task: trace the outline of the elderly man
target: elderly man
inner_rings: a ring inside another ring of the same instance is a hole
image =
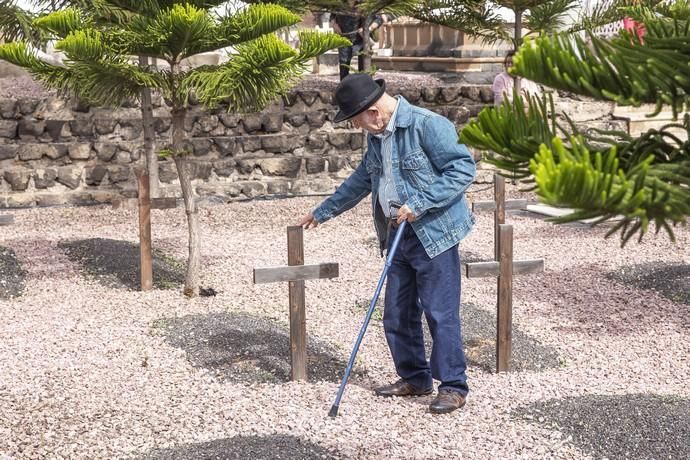
[[[362,162],[333,195],[300,220],[303,227],[312,228],[350,209],[372,192],[373,219],[382,250],[390,245],[400,223],[409,221],[388,273],[383,323],[388,344],[400,381],[374,389],[378,396],[415,396],[432,394],[434,378],[440,382],[437,396],[430,404],[431,413],[448,413],[463,406],[468,392],[465,358],[462,343],[460,319],[460,263],[458,244],[470,231],[474,222],[463,194],[475,177],[475,164],[469,150],[459,142],[455,127],[449,120],[428,110],[414,106],[401,96],[393,97],[386,93],[384,80],[373,80],[368,74],[353,74],[342,80],[335,92],[335,99],[339,107],[334,122],[351,120],[354,126],[366,130],[368,147]],[[433,341],[430,363],[426,359],[421,318],[423,312],[426,317]]]

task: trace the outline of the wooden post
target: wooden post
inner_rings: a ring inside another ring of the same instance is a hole
[[[502,372],[510,370],[510,362],[512,351],[512,291],[513,269],[513,229],[511,225],[503,224],[499,226],[498,239],[500,248],[499,259],[498,293],[497,310],[497,324],[496,357],[497,372]]]
[[[290,350],[291,358],[291,380],[307,380],[307,346],[305,300],[305,280],[330,278],[339,277],[339,267],[337,263],[327,263],[304,266],[304,254],[303,231],[302,226],[292,226],[287,228],[288,246],[288,267],[254,268],[254,284],[289,281]]]
[[[149,178],[148,174],[144,173],[137,176],[138,184],[139,227],[140,237],[140,257],[141,287],[142,291],[148,291],[153,288],[152,271],[152,249],[150,211],[151,207],[150,197]]]
[[[494,199],[495,203],[494,218],[494,260],[499,260],[500,252],[500,246],[499,229],[500,225],[505,224],[505,179],[499,174],[495,172],[494,179]]]
[[[305,284],[304,280],[297,280],[293,281],[289,281],[289,307],[290,329],[290,342],[291,358],[292,380],[307,380],[306,363],[307,359],[306,346],[306,325],[305,302]],[[288,266],[304,265],[303,227],[299,226],[291,226],[287,228]]]

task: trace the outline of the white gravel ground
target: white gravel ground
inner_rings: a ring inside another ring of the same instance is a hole
[[[516,416],[515,411],[532,403],[561,398],[648,393],[690,398],[690,306],[668,300],[657,293],[611,282],[604,275],[622,266],[657,261],[688,263],[689,230],[678,229],[676,246],[662,235],[620,249],[617,239],[603,240],[605,229],[561,228],[528,216],[508,216],[515,227],[515,258],[545,257],[547,273],[516,278],[514,286],[514,322],[522,331],[559,352],[565,364],[559,369],[496,375],[476,368],[469,368],[471,391],[466,408],[446,416],[434,416],[425,411],[430,398],[391,400],[373,397],[371,389],[355,384],[349,386],[336,419],[326,417],[338,387],[336,383],[238,384],[216,379],[210,371],[190,365],[183,351],[169,345],[154,324],[159,319],[223,312],[244,312],[288,323],[287,285],[252,285],[252,268],[286,264],[286,227],[319,202],[317,197],[227,204],[202,208],[203,250],[203,284],[219,291],[216,297],[185,300],[178,289],[143,293],[105,287],[83,276],[57,247],[59,241],[100,237],[138,241],[136,212],[97,207],[15,210],[16,224],[2,229],[0,245],[13,249],[27,274],[23,297],[0,302],[0,458],[115,458],[144,456],[156,449],[170,449],[240,436],[290,435],[330,450],[333,456],[358,459],[551,458],[588,458],[567,432]],[[342,217],[305,234],[306,263],[340,262],[340,279],[307,282],[307,325],[310,336],[334,345],[346,360],[364,314],[355,304],[371,297],[383,265],[373,243],[368,201]],[[172,256],[185,258],[186,227],[182,210],[153,211],[154,245]],[[366,382],[387,383],[395,378],[381,326],[373,324],[360,351],[361,365],[369,372]],[[463,299],[491,312],[495,303],[495,280],[463,279]],[[476,228],[461,247],[489,258],[493,251],[491,214],[479,214]]]

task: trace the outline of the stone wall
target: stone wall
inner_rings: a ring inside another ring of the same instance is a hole
[[[294,90],[279,102],[260,113],[232,114],[223,109],[207,110],[193,105],[185,124],[190,137],[190,161],[194,163],[195,185],[199,196],[226,200],[271,195],[299,195],[331,192],[359,164],[364,146],[362,133],[346,124],[333,125],[332,87],[319,90]],[[109,202],[116,198],[136,196],[135,166],[143,164],[142,150],[143,134],[139,108],[125,107],[113,109],[93,108],[74,102],[66,102],[56,97],[39,99],[0,99],[0,207],[14,207]],[[490,88],[485,85],[449,85],[445,87],[390,88],[391,93],[400,92],[413,103],[428,107],[449,117],[460,126],[492,100]],[[176,196],[180,194],[174,162],[168,158],[158,163],[163,196]],[[154,104],[155,128],[160,148],[170,141],[170,111],[159,99]]]
[[[223,109],[205,110],[199,106],[192,106],[186,123],[197,192],[202,199],[221,201],[269,196],[293,196],[330,193],[359,163],[365,145],[362,133],[347,124],[332,124],[335,113],[331,87],[318,90],[294,90],[277,103],[260,113],[234,114]],[[116,199],[137,197],[134,169],[142,165],[143,132],[139,107],[124,107],[113,109],[94,108],[53,97],[38,99],[0,99],[0,207],[15,207],[102,203]],[[459,128],[493,100],[490,85],[452,84],[434,86],[389,87],[389,93],[401,93],[412,103],[427,107],[450,118]],[[585,101],[558,100],[561,107],[574,106],[578,122],[603,127],[610,126],[611,105],[594,106]],[[154,102],[155,127],[159,149],[170,141],[170,110],[159,99]],[[175,166],[171,158],[159,161],[162,196],[180,196]],[[489,183],[492,179],[492,169],[480,162],[477,183]]]

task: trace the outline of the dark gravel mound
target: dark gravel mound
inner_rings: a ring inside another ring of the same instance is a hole
[[[289,381],[291,374],[289,340],[289,327],[266,319],[235,313],[206,314],[160,320],[155,326],[161,328],[168,343],[185,351],[192,365],[214,371],[219,378],[241,383],[260,382],[276,383]],[[308,337],[307,342],[307,374],[309,381],[321,381],[340,382],[346,363],[332,346]],[[359,371],[354,371],[358,376],[363,374]]]
[[[96,238],[95,239],[77,240],[66,242],[61,242],[57,245],[63,250],[71,261],[79,263],[83,273],[108,287],[140,290],[140,260],[139,245],[126,241]],[[155,289],[172,289],[178,287],[184,282],[185,270],[184,263],[166,255],[159,251],[153,250],[153,284]]]
[[[183,445],[176,448],[157,450],[149,453],[142,459],[171,460],[186,460],[190,459],[203,460],[247,460],[251,459],[262,460],[291,460],[332,459],[338,457],[336,453],[318,445],[305,441],[293,436],[276,434],[269,436],[239,436],[231,438],[220,439],[204,443]]]
[[[649,460],[656,459],[686,459],[690,457],[690,400],[681,398],[649,394],[630,394],[628,395],[593,395],[546,401],[518,409],[514,414],[518,417],[529,420],[560,431],[566,436],[571,436],[576,447],[596,458]]]
[[[5,247],[0,246],[0,300],[8,300],[22,295],[25,284],[25,273],[22,269],[20,264],[13,250]]]

